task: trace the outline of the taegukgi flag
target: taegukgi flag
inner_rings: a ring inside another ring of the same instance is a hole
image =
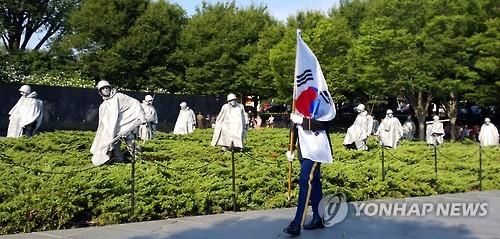
[[[297,28],[297,39],[296,58],[293,99],[295,103],[295,113],[307,118],[314,119],[320,121],[330,121],[335,117],[336,111],[334,103],[329,91],[319,63],[316,57],[301,37],[301,31]],[[313,132],[304,130],[298,125],[299,139],[299,143],[303,157],[319,162],[331,163],[333,161],[330,144],[325,131]]]
[[[297,29],[297,36],[296,61],[295,67],[294,99],[296,106],[296,112],[307,118],[312,118],[321,121],[328,121],[333,119],[336,114],[334,103],[330,94],[318,60],[310,49],[302,39],[300,29]]]

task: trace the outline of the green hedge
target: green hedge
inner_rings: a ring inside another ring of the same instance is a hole
[[[213,130],[197,130],[194,134],[183,136],[164,133],[159,133],[157,138],[140,145],[142,149],[136,165],[136,205],[133,218],[129,216],[131,163],[125,163],[96,167],[91,164],[89,150],[94,132],[63,131],[44,133],[28,139],[0,139],[0,212],[0,234],[4,234],[75,227],[87,224],[100,225],[194,215],[220,213],[232,209],[231,172],[231,153],[209,146]],[[370,138],[369,145],[372,150],[367,152],[347,150],[342,147],[343,134],[332,134],[335,162],[330,165],[322,164],[323,194],[344,192],[350,200],[365,200],[389,197],[407,197],[478,190],[479,146],[470,140],[463,143],[446,143],[439,147],[438,158],[439,168],[437,181],[434,172],[433,148],[421,142],[404,141],[397,150],[385,150],[386,179],[382,182],[380,151],[376,151],[377,143],[375,138]],[[288,141],[287,129],[265,129],[249,132],[245,152],[235,154],[236,162],[237,203],[240,211],[287,207],[287,185],[288,165],[284,156]],[[500,189],[500,147],[483,149],[483,190]],[[294,195],[297,194],[299,163],[294,161]],[[291,206],[297,202],[295,196]]]

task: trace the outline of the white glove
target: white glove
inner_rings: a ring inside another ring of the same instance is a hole
[[[303,117],[295,113],[292,113],[290,116],[291,121],[296,124],[302,124],[303,120]]]
[[[295,156],[295,154],[293,152],[289,151],[287,151],[286,154],[287,159],[290,163],[291,162],[294,160]]]

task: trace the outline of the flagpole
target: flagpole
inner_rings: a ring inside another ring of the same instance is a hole
[[[291,123],[290,138],[289,146],[288,150],[293,153],[294,149],[295,137],[295,125],[292,121]],[[292,181],[291,183],[292,171],[292,162],[294,161],[290,161],[288,166],[288,200],[290,204],[291,196],[291,187]],[[294,73],[293,82],[292,105],[291,114],[295,113],[296,107],[295,102],[296,95],[295,82],[295,75]],[[302,30],[298,29],[297,29],[300,35]]]
[[[294,148],[295,136],[294,131],[295,133],[295,125],[292,121],[291,123],[290,137],[289,147],[289,151],[292,152],[293,152]],[[291,185],[292,167],[292,161],[290,161],[288,166],[288,199],[289,203],[291,199]],[[292,115],[295,111],[295,101],[296,100],[292,99]],[[294,89],[294,94],[292,95],[295,95],[295,91]]]

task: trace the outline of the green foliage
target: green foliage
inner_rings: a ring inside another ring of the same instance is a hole
[[[82,72],[95,81],[105,79],[118,86],[132,90],[147,89],[153,90],[160,88],[160,90],[177,92],[182,88],[179,84],[181,73],[176,60],[171,56],[177,47],[180,32],[186,20],[185,11],[178,6],[165,1],[127,0],[93,0],[83,2],[80,8],[70,17],[70,24],[72,32],[63,37],[59,47],[69,49],[76,48],[81,65]]]
[[[145,10],[148,1],[142,0],[137,1],[123,0],[90,0],[82,2],[77,10],[70,16],[69,25],[74,32],[70,36],[74,46],[78,49],[85,49],[86,51],[93,52],[100,50],[110,49],[118,40],[127,35],[128,31],[134,24],[136,20]]]
[[[25,52],[22,54],[12,54],[0,56],[1,60],[4,60],[3,64],[0,62],[0,82],[21,82],[27,84],[38,84],[56,86],[87,87],[92,87],[95,83],[80,73],[77,69],[76,62],[72,57],[60,52],[59,52],[54,48],[50,51],[35,51]]]
[[[48,39],[58,32],[63,31],[68,17],[79,1],[75,0],[12,0],[4,0],[0,2],[0,29],[2,33],[3,44],[6,50],[10,53],[26,52],[28,43],[33,37],[35,33],[43,31],[43,37],[36,42],[35,50],[39,50]]]
[[[493,18],[487,20],[485,23],[486,27],[486,31],[475,35],[467,39],[467,45],[474,50],[477,54],[472,55],[473,66],[481,77],[476,82],[476,89],[467,93],[466,97],[483,105],[493,104],[498,101],[497,93],[494,92],[500,92],[500,40],[500,18]]]
[[[369,95],[383,97],[401,93],[414,107],[418,107],[417,96],[419,92],[433,92],[436,85],[436,78],[428,72],[432,70],[432,62],[429,57],[419,44],[417,35],[420,30],[414,28],[422,28],[425,23],[429,6],[419,1],[370,1],[371,6],[366,20],[360,26],[360,35],[357,41],[351,49],[349,58],[353,61],[354,74],[359,80],[357,84]]]
[[[269,56],[270,66],[272,68],[274,77],[273,85],[277,91],[274,95],[278,103],[288,103],[288,104],[292,101],[292,97],[293,81],[295,52],[293,50],[296,46],[296,28],[290,27],[285,30],[283,34],[283,39],[275,45],[270,50]]]
[[[349,50],[352,46],[354,41],[353,34],[354,34],[349,28],[348,22],[346,18],[342,16],[327,18],[321,21],[313,31],[314,36],[310,45],[315,48],[316,55],[318,59],[321,59],[320,63],[330,91],[336,102],[344,102],[349,99],[353,99],[354,93],[358,91],[358,87],[356,87],[356,81],[352,74],[349,73],[350,65],[348,55]]]
[[[232,209],[231,170],[231,153],[210,145],[213,130],[197,130],[191,135],[176,135],[160,132],[155,139],[139,144],[142,150],[136,164],[135,190],[136,204],[134,216],[130,219],[130,163],[121,163],[96,167],[91,164],[89,149],[94,136],[93,132],[61,131],[39,134],[32,138],[0,139],[0,221],[0,234],[67,228],[83,224],[100,225],[133,221],[154,220],[182,216],[221,213]],[[371,150],[367,152],[347,150],[342,146],[344,134],[331,134],[335,163],[322,165],[323,194],[345,192],[349,200],[366,200],[384,198],[420,196],[478,190],[478,145],[470,140],[462,143],[446,143],[438,148],[438,179],[434,173],[433,148],[420,142],[404,141],[396,150],[386,149],[384,153],[387,174],[385,180],[381,181],[381,159],[375,138],[370,138],[368,144]],[[285,207],[290,206],[287,201],[287,161],[284,156],[288,142],[288,129],[265,129],[249,132],[245,149],[242,153],[235,153],[238,208],[242,211]],[[483,159],[483,190],[500,189],[500,147],[484,148]],[[293,196],[297,198],[299,163],[293,162]]]
[[[240,68],[241,72],[237,74],[239,79],[238,81],[245,85],[245,92],[249,95],[258,95],[262,99],[264,99],[276,96],[276,86],[275,84],[276,76],[274,68],[270,66],[271,62],[270,58],[271,48],[281,40],[283,36],[283,30],[281,24],[271,24],[259,33],[259,39],[256,45],[254,54],[250,53],[250,57],[246,63]]]
[[[190,19],[181,34],[180,44],[176,54],[183,62],[185,69],[185,76],[188,82],[186,86],[186,92],[197,94],[224,94],[230,92],[239,93],[244,95],[253,94],[269,94],[271,76],[267,64],[267,52],[280,35],[280,30],[275,28],[276,23],[266,11],[265,7],[259,6],[252,6],[248,8],[237,8],[234,2],[228,3],[204,4]],[[260,41],[261,36],[265,37]]]

